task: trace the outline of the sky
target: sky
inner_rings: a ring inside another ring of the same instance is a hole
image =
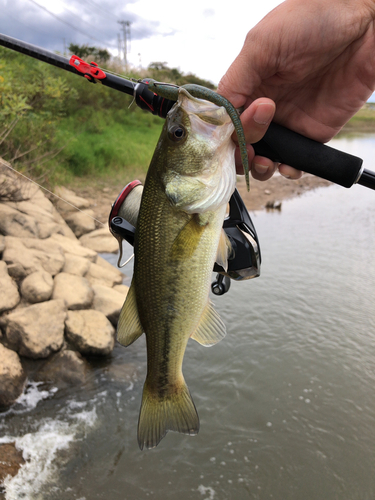
[[[239,52],[245,39],[247,32],[271,10],[279,4],[281,0],[228,0],[224,3],[211,0],[192,0],[181,2],[174,0],[151,1],[143,0],[0,0],[0,32],[52,51],[62,52],[70,43],[94,45],[108,50],[114,55],[118,54],[118,36],[122,28],[118,21],[129,21],[131,39],[128,54],[128,62],[136,67],[146,67],[152,62],[165,62],[170,67],[175,67],[186,73],[192,72],[198,76],[217,84]]]

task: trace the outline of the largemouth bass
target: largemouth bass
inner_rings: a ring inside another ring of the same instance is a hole
[[[215,260],[225,268],[229,246],[222,227],[228,202],[235,188],[236,175],[234,160],[234,145],[231,139],[234,127],[225,109],[205,100],[194,98],[185,89],[180,88],[178,100],[168,115],[147,174],[136,229],[134,249],[135,259],[132,283],[118,321],[117,338],[121,344],[128,346],[145,332],[147,345],[147,376],[145,381],[138,425],[138,442],[141,449],[155,447],[169,430],[191,435],[197,434],[199,429],[199,417],[182,373],[182,363],[187,343],[190,337],[207,346],[215,344],[225,336],[227,329],[209,300],[210,283]]]

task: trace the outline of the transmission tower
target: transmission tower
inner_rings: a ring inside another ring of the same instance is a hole
[[[121,59],[121,53],[123,54],[123,58],[125,66],[127,66],[127,61],[128,47],[130,47],[131,34],[130,30],[131,22],[122,20],[117,22],[121,25],[122,38],[120,33],[118,38],[119,52],[119,56]]]

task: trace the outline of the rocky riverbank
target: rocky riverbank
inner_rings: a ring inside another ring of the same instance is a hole
[[[23,179],[13,172],[4,161],[0,160],[0,405],[3,410],[13,404],[22,393],[32,373],[32,380],[62,386],[84,382],[90,367],[90,356],[109,356],[114,346],[117,320],[128,289],[123,283],[124,274],[100,257],[100,252],[117,252],[117,243],[106,227],[97,228],[87,201],[66,190],[59,190],[57,194],[70,203],[63,202],[60,198],[54,206],[37,186]],[[37,362],[38,369],[30,368],[30,359]],[[83,210],[78,212],[72,205]]]

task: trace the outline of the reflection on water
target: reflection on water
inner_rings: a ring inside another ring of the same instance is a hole
[[[233,284],[228,295],[213,299],[227,326],[228,335],[219,345],[207,349],[191,341],[186,352],[184,373],[201,418],[201,431],[195,438],[169,433],[155,450],[139,452],[136,440],[136,428],[146,364],[144,339],[127,348],[116,347],[111,362],[98,363],[91,386],[68,394],[58,392],[47,396],[24,415],[5,415],[0,422],[2,434],[11,437],[26,435],[41,437],[48,430],[62,443],[45,467],[52,471],[44,485],[34,486],[32,472],[23,476],[23,490],[30,499],[130,500],[137,499],[271,499],[306,500],[375,498],[375,221],[375,193],[359,185],[349,189],[332,186],[284,203],[281,212],[258,212],[253,215],[262,250],[262,275],[258,279]],[[332,145],[364,158],[366,167],[375,170],[375,142],[361,139],[355,146],[353,140],[335,141]],[[7,500],[20,498],[15,480],[8,483]]]

